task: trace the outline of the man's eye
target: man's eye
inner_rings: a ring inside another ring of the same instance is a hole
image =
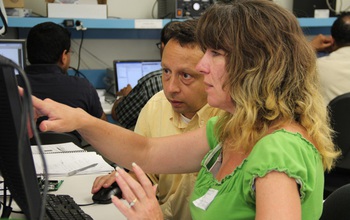
[[[165,74],[169,74],[171,72],[167,69],[163,68],[163,73]]]
[[[184,73],[183,76],[184,79],[191,79],[192,77],[190,74]]]

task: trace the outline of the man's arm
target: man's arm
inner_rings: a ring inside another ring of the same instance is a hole
[[[332,52],[332,50],[334,42],[333,38],[329,36],[325,36],[325,35],[320,34],[318,35],[312,39],[310,43],[312,47],[317,51],[315,52]]]
[[[106,114],[103,112],[100,118],[102,120],[107,121],[108,120]]]
[[[116,109],[120,102],[122,101],[123,97],[119,96],[117,96],[117,98],[114,103],[111,111],[111,115],[113,119],[117,121],[118,119],[118,115]]]
[[[116,94],[117,99],[116,100],[114,103],[113,107],[112,108],[111,115],[113,119],[117,121],[118,119],[118,111],[117,113],[116,109],[119,104],[123,99],[125,97],[129,95],[129,94],[132,90],[132,88],[130,84],[127,85],[127,86],[122,89],[118,92]]]

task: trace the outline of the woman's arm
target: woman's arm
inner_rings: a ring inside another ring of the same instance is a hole
[[[297,184],[295,179],[289,177],[283,172],[272,171],[265,176],[261,178],[257,178],[255,181],[256,189],[256,220],[262,219],[281,220],[294,220],[301,219],[301,204],[299,192]]]
[[[146,138],[131,131],[99,119],[95,118],[79,108],[72,108],[49,99],[41,100],[34,97],[33,102],[36,111],[39,116],[48,116],[48,120],[43,121],[40,125],[40,131],[46,131],[67,132],[77,130],[83,137],[88,142],[99,152],[110,160],[121,166],[130,169],[132,162],[135,162],[148,173],[179,173],[194,172],[200,170],[200,163],[206,153],[208,152],[209,148],[206,137],[205,128],[179,135],[159,138]]]

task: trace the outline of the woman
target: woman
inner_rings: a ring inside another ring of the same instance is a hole
[[[77,129],[89,143],[108,158],[127,168],[134,162],[132,168],[139,179],[140,184],[119,168],[115,178],[131,208],[114,196],[113,202],[128,219],[162,219],[160,210],[154,195],[154,189],[140,167],[149,173],[175,173],[194,172],[200,170],[191,201],[191,213],[194,219],[317,219],[321,216],[323,195],[323,171],[331,168],[338,153],[334,149],[325,105],[319,92],[318,77],[316,70],[316,58],[313,50],[304,36],[295,17],[291,13],[270,1],[260,0],[243,0],[225,4],[215,4],[200,18],[197,33],[202,49],[206,52],[196,68],[204,75],[209,104],[227,111],[223,117],[210,119],[206,128],[176,136],[154,139],[148,139],[93,118],[80,110],[71,109],[48,100],[43,101],[35,100],[34,104],[40,114],[49,115],[49,120],[41,123],[40,128],[44,131],[48,130],[63,131]]]

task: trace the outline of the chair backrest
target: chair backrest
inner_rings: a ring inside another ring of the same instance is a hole
[[[79,138],[72,134],[68,133],[50,132],[39,132],[39,136],[42,144],[56,144],[61,143],[72,142],[78,146],[81,147],[81,142],[79,139]],[[34,138],[33,138],[29,141],[31,141],[31,145],[36,145],[36,142]]]
[[[349,154],[350,148],[350,93],[346,93],[335,98],[329,103],[328,108],[330,112],[331,124],[336,133],[335,134],[334,143],[342,150],[342,155],[339,161],[337,162],[336,167],[346,169],[350,169],[350,152]]]
[[[350,183],[339,188],[329,195],[325,201],[324,200],[323,208],[323,212],[321,217],[320,220],[346,220],[350,219]]]

